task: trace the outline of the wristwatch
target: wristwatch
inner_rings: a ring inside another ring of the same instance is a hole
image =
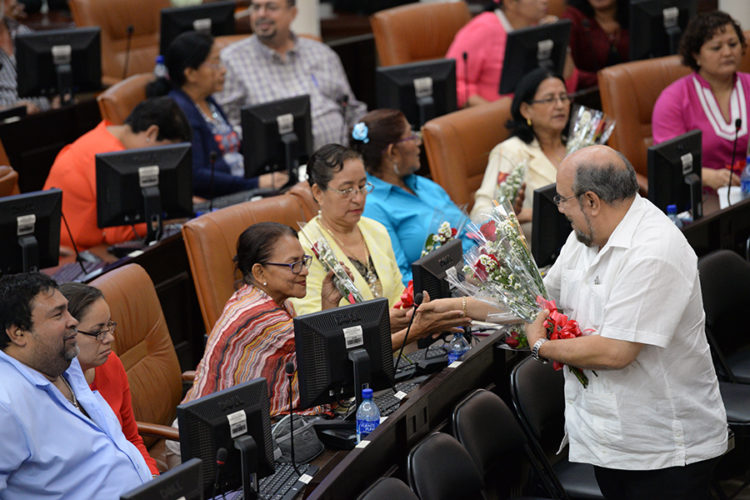
[[[546,363],[549,361],[544,358],[539,356],[539,350],[543,344],[549,340],[546,338],[541,338],[536,341],[531,350],[531,356],[536,360],[542,363]]]

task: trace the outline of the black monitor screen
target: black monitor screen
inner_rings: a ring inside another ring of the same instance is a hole
[[[243,135],[243,151],[245,166],[245,177],[249,178],[276,171],[286,171],[290,173],[290,182],[296,182],[296,169],[300,163],[306,163],[313,150],[312,127],[310,109],[310,99],[308,95],[304,95],[248,107],[241,110],[241,120]]]
[[[192,216],[192,160],[190,143],[177,144],[107,153],[96,154],[97,223],[100,228],[148,222],[149,240],[157,239],[163,220]]]
[[[664,212],[668,205],[676,205],[678,213],[689,209],[693,211],[693,219],[699,219],[702,215],[701,151],[701,130],[694,130],[654,146],[648,147],[648,199]]]
[[[680,39],[690,18],[696,13],[697,0],[630,0],[629,23],[631,27],[638,27],[637,36],[633,35],[630,39],[630,60],[637,60],[665,56],[677,53]]]
[[[49,190],[9,196],[0,198],[0,260],[0,275],[31,271],[58,265],[59,255],[62,191],[54,188]]]
[[[544,67],[562,76],[569,41],[571,25],[570,20],[564,19],[554,23],[514,30],[508,34],[502,69],[502,73],[499,92],[503,94],[509,94],[514,92],[516,86],[523,76],[537,67]]]
[[[266,378],[258,378],[178,406],[177,411],[180,438],[181,456],[183,462],[193,458],[200,458],[202,462],[202,480],[206,497],[210,498],[216,478],[216,462],[219,449],[224,448],[227,452],[227,457],[218,475],[218,489],[214,493],[221,493],[239,489],[243,484],[242,461],[241,455],[236,446],[251,437],[255,444],[256,451],[247,458],[247,474],[256,474],[257,480],[274,472],[268,391]]]
[[[203,487],[201,471],[201,460],[196,457],[175,467],[146,483],[120,496],[120,500],[203,500]]]
[[[196,31],[216,36],[231,35],[235,33],[235,22],[234,15],[236,4],[235,0],[214,2],[193,6],[161,9],[160,54],[165,54],[170,43],[180,34],[187,31]]]
[[[354,367],[361,367],[362,352],[366,353],[369,360],[369,369],[364,368],[359,371],[359,386],[356,391],[361,398],[361,386],[368,382],[373,389],[391,388],[394,378],[394,370],[390,328],[388,300],[383,297],[373,300],[301,316],[294,318],[295,339],[301,404],[301,409],[332,402],[355,395]]]
[[[456,84],[456,62],[452,59],[439,59],[379,68],[376,75],[377,103],[378,108],[389,108],[401,110],[406,117],[409,123],[420,127],[433,118],[455,111],[457,107]]]
[[[457,239],[452,239],[413,263],[412,266],[414,294],[420,293],[426,290],[429,294],[430,299],[446,298],[450,297],[450,288],[448,283],[445,279],[447,270],[463,264],[463,252],[461,240]]]
[[[533,211],[531,248],[532,254],[538,267],[542,267],[553,264],[560,252],[572,229],[570,223],[564,215],[560,213],[554,199],[556,192],[556,184],[553,184],[534,190],[533,197]]]
[[[97,90],[101,88],[101,57],[100,28],[96,27],[44,31],[17,35],[15,42],[17,73],[17,89],[19,97],[48,96]]]

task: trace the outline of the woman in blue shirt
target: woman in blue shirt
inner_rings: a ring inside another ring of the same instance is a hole
[[[437,233],[438,225],[447,220],[454,229],[463,225],[468,218],[453,202],[443,188],[431,180],[415,174],[420,166],[421,135],[413,130],[401,111],[388,109],[369,111],[352,130],[350,146],[362,155],[367,172],[368,181],[375,187],[368,196],[363,215],[381,222],[388,230],[399,267],[405,284],[412,279],[411,263],[419,259],[429,233]],[[474,244],[466,235],[466,230],[457,235],[463,240],[464,252]]]
[[[193,162],[193,191],[195,195],[208,198],[250,189],[280,187],[286,184],[288,178],[285,173],[265,174],[255,178],[245,178],[240,136],[234,129],[221,108],[211,95],[223,89],[226,70],[221,63],[220,50],[210,35],[191,31],[179,35],[169,46],[164,58],[170,79],[160,78],[148,86],[147,92],[149,96],[168,94],[178,105],[187,117],[193,132],[192,148]],[[212,152],[215,156],[212,174],[211,159]]]

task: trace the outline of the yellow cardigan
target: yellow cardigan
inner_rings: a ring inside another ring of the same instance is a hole
[[[363,235],[383,289],[383,296],[387,298],[391,307],[398,301],[403,290],[402,277],[393,251],[390,238],[386,229],[382,224],[372,219],[361,217],[358,226]],[[322,233],[328,242],[338,259],[346,265],[354,276],[354,283],[365,299],[370,300],[375,298],[365,280],[359,273],[332,236],[320,223],[319,215],[308,222],[300,232],[299,239],[306,253],[312,255],[311,245],[314,241],[309,240]],[[320,261],[314,257],[307,278],[307,295],[302,299],[292,298],[291,300],[298,315],[321,311],[321,294],[322,282],[326,273]],[[341,300],[340,305],[348,304],[345,298]],[[304,233],[309,234],[311,238],[306,238]]]

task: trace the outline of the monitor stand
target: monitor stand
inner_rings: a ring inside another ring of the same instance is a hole
[[[258,485],[253,485],[254,481],[251,476],[257,469],[257,445],[253,437],[248,435],[243,435],[234,439],[234,447],[240,451],[241,459],[241,469],[243,489],[243,496],[245,500],[256,500],[258,497],[257,489],[253,487]]]
[[[54,46],[52,49],[52,56],[55,67],[57,79],[57,88],[59,93],[61,106],[69,105],[73,104],[72,94],[73,80],[71,61],[72,48],[68,45]]]
[[[38,242],[35,236],[32,234],[30,235],[19,236],[18,243],[21,248],[22,258],[22,272],[36,272],[39,268],[39,259]]]
[[[147,229],[146,243],[159,240],[163,231],[163,227],[160,192],[158,186],[154,186],[142,187],[142,193],[144,201],[144,213],[146,221]]]
[[[298,157],[297,153],[299,141],[297,135],[293,132],[290,133],[282,134],[281,139],[283,146],[283,163],[288,174],[289,179],[286,185],[280,187],[279,189],[290,187],[294,185],[298,182]]]
[[[417,100],[419,119],[418,127],[422,126],[428,121],[435,117],[435,111],[434,100],[431,95],[426,97],[418,97]]]
[[[702,185],[701,178],[693,172],[685,177],[685,182],[689,187],[690,193],[691,211],[694,222],[703,217],[702,194]]]

